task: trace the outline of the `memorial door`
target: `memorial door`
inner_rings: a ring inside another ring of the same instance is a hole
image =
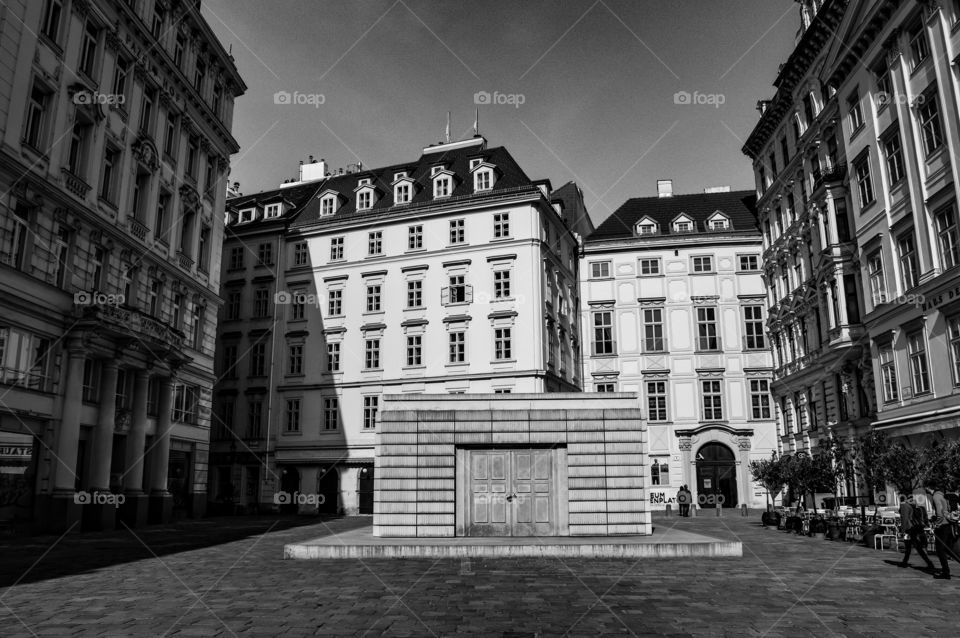
[[[556,534],[555,451],[548,449],[502,449],[498,450],[470,450],[467,456],[469,472],[469,516],[467,534],[473,536],[543,536]]]

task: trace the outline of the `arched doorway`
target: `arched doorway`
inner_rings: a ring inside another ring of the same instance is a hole
[[[294,494],[298,492],[300,488],[300,475],[297,469],[293,467],[287,467],[282,470],[280,483],[281,491],[288,495],[288,502],[279,506],[280,512],[287,514],[292,514],[297,512],[297,505],[293,501]]]
[[[323,497],[318,506],[318,513],[338,514],[339,500],[339,473],[336,466],[321,466],[318,470],[318,480],[317,493]]]
[[[373,514],[374,488],[374,467],[362,467],[359,472],[358,479],[358,514]]]
[[[719,501],[724,508],[736,507],[738,503],[737,494],[736,467],[735,455],[731,449],[721,443],[708,443],[701,447],[696,456],[698,500],[701,507],[713,507]]]

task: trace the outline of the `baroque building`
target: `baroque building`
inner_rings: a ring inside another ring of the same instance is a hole
[[[781,451],[785,453],[815,449],[823,437],[850,438],[869,424],[875,413],[870,350],[864,323],[863,283],[855,233],[854,210],[851,204],[852,175],[841,116],[842,106],[836,87],[829,85],[825,71],[843,47],[834,36],[845,19],[846,0],[806,1],[801,4],[802,27],[796,46],[777,74],[774,98],[759,102],[760,118],[742,149],[753,162],[756,179],[758,213],[763,237],[762,260],[768,307],[767,324],[775,361],[772,389],[779,418]],[[845,487],[848,494],[856,492],[852,485]]]
[[[960,1],[897,2],[893,1],[850,1],[841,29],[843,45],[824,78],[829,85],[836,87],[839,110],[838,135],[842,135],[849,163],[858,258],[864,296],[864,320],[873,357],[877,413],[873,428],[921,446],[942,438],[956,439],[960,430],[960,229],[956,193],[960,182],[960,113],[956,62],[960,51]]]
[[[750,460],[768,457],[778,446],[775,416],[770,396],[773,362],[765,330],[766,298],[762,278],[761,238],[752,191],[730,192],[729,188],[709,189],[703,194],[674,195],[669,179],[658,183],[659,197],[629,199],[593,232],[584,243],[580,289],[584,352],[584,390],[599,392],[637,392],[647,422],[650,466],[648,481],[651,508],[677,507],[677,489],[688,484],[700,506],[763,507],[765,500],[763,489],[753,483],[748,466]]]
[[[374,457],[377,414],[383,394],[454,393],[527,393],[575,391],[581,387],[577,287],[579,237],[592,229],[578,188],[571,183],[554,192],[546,180],[531,181],[504,147],[489,148],[483,137],[429,146],[409,162],[372,169],[357,165],[330,172],[323,161],[303,164],[299,179],[276,190],[228,201],[228,255],[247,253],[247,264],[226,267],[222,279],[226,300],[220,338],[224,369],[235,366],[239,378],[218,383],[216,412],[225,438],[253,433],[261,443],[243,450],[246,460],[218,455],[217,488],[235,501],[240,480],[245,502],[352,513],[372,513]],[[288,501],[294,494],[317,497],[307,504]],[[254,480],[259,455],[269,460]]]
[[[2,473],[3,518],[29,522],[37,530],[111,529],[121,521],[130,526],[205,513],[209,422],[216,317],[220,303],[220,251],[229,156],[239,149],[231,133],[234,99],[246,90],[233,62],[200,14],[200,3],[177,0],[42,0],[6,2],[0,24],[4,63],[0,68],[0,407],[0,443],[29,451],[29,458],[15,474]]]

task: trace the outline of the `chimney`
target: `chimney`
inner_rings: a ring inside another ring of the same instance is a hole
[[[658,197],[662,198],[671,197],[673,196],[673,185],[672,180],[667,179],[665,180],[657,180]]]
[[[717,186],[705,188],[704,191],[705,194],[728,193],[731,192],[731,187],[727,185],[728,186]]]
[[[323,159],[316,161],[312,155],[309,158],[309,163],[302,164],[300,168],[300,181],[313,181],[323,179],[326,175],[327,170],[325,160]]]

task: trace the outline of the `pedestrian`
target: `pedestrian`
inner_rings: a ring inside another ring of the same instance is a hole
[[[679,507],[679,512],[681,517],[685,517],[689,516],[689,502],[687,486],[686,485],[682,485],[677,494],[677,499]]]
[[[939,579],[951,579],[948,559],[951,555],[955,560],[960,560],[952,548],[957,539],[956,528],[957,516],[949,510],[949,504],[942,490],[936,488],[928,491],[934,510],[934,517],[932,521],[934,532],[936,553],[941,566],[941,571],[933,577]]]
[[[925,528],[927,520],[926,508],[921,505],[915,505],[913,496],[901,497],[900,514],[901,528],[905,535],[905,553],[902,561],[898,563],[898,567],[905,568],[909,566],[909,560],[912,549],[916,549],[918,555],[924,561],[931,572],[935,571],[935,567],[924,549],[926,539]]]

